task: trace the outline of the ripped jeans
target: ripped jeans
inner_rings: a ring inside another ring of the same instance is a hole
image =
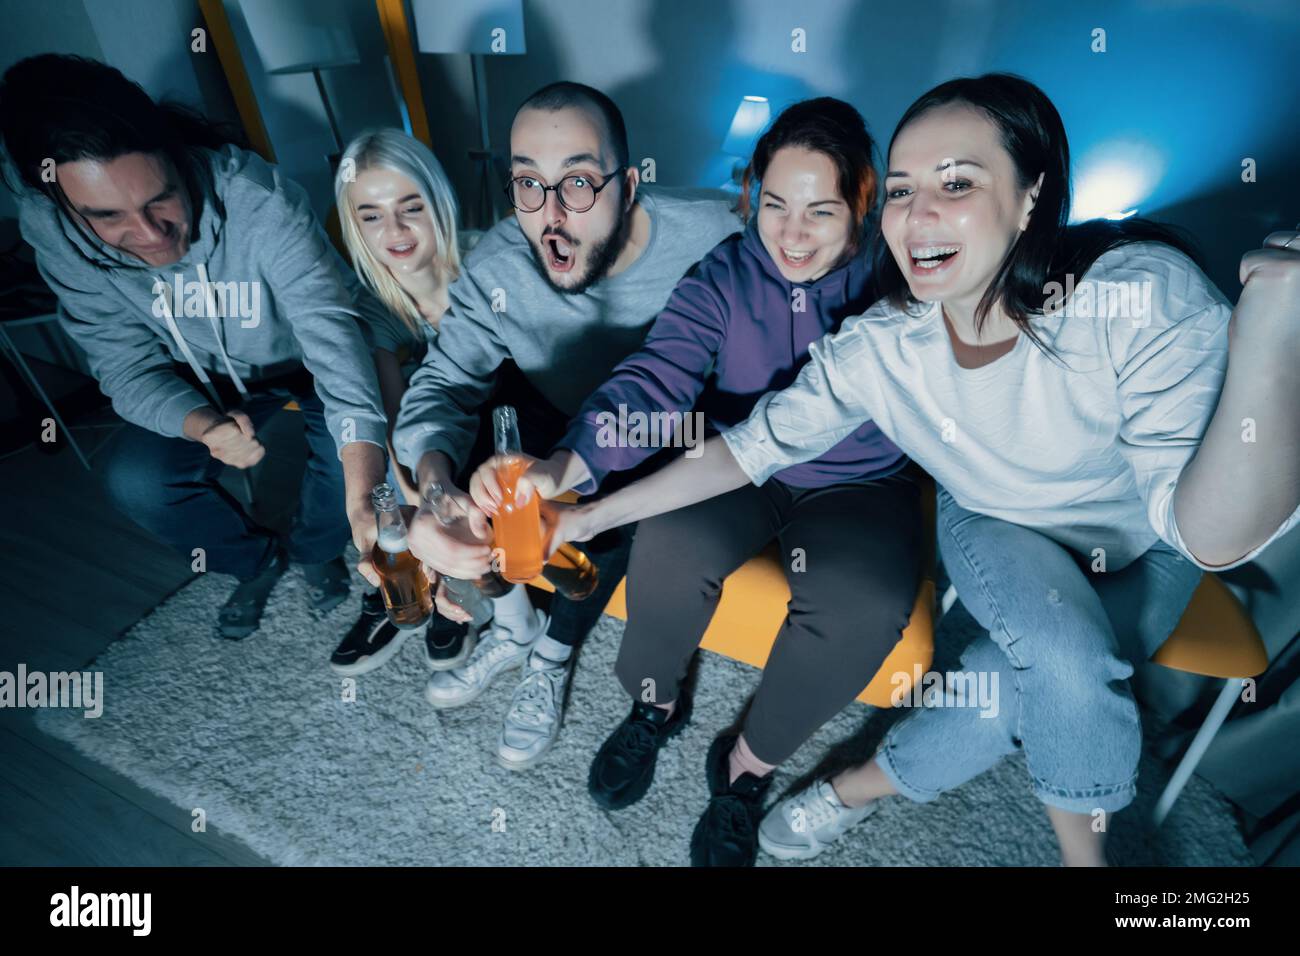
[[[1035,795],[1046,804],[1077,813],[1116,812],[1135,798],[1142,725],[1128,681],[1134,660],[1149,658],[1175,629],[1203,572],[1165,542],[1159,542],[1122,570],[1094,573],[1082,557],[1033,529],[963,509],[940,487],[938,494],[937,528],[942,559],[962,603],[989,635],[974,640],[960,658],[962,671],[988,676],[988,686],[998,687],[996,716],[983,716],[974,706],[952,706],[952,689],[945,690],[944,706],[919,708],[890,728],[877,755],[877,762],[900,794],[924,803],[982,773],[1019,748],[1024,752]]]

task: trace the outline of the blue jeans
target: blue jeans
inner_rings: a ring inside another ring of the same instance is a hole
[[[225,464],[212,457],[204,443],[181,438],[169,438],[128,423],[112,438],[103,451],[102,477],[110,499],[116,508],[189,558],[196,547],[204,549],[207,570],[230,574],[246,582],[267,567],[280,545],[274,531],[254,524],[237,501],[216,481]],[[345,507],[344,481],[341,464],[311,377],[305,370],[267,383],[249,383],[249,397],[241,402],[222,394],[228,408],[242,408],[258,431],[292,397],[300,406],[309,452],[299,494],[299,503],[286,544],[290,559],[305,563],[321,563],[337,557],[352,538]]]
[[[1006,755],[1023,749],[1036,796],[1047,805],[1078,813],[1120,810],[1134,799],[1141,744],[1140,714],[1128,684],[1133,660],[1146,660],[1174,630],[1200,579],[1200,569],[1162,541],[1121,570],[1094,572],[1086,559],[1034,530],[960,508],[942,488],[938,489],[937,533],[943,562],[966,609],[989,634],[972,642],[961,657],[962,672],[988,675],[988,686],[999,689],[996,717],[969,706],[922,707],[898,722],[887,734],[876,759],[901,795],[925,803],[987,770]],[[954,700],[950,690],[944,697],[945,706]]]

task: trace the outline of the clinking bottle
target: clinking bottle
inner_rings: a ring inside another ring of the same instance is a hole
[[[543,576],[556,588],[557,592],[570,600],[576,601],[586,599],[595,589],[598,582],[598,569],[585,553],[568,542],[560,545],[543,568]]]
[[[493,616],[493,608],[488,598],[502,595],[512,587],[492,571],[475,581],[441,576],[447,597],[470,615],[472,626],[481,627]],[[440,482],[433,481],[427,485],[422,496],[422,504],[452,536],[469,544],[477,540],[470,530],[468,516],[457,500],[449,494]]]
[[[493,523],[495,537],[494,545],[500,560],[500,574],[506,581],[525,583],[542,574],[564,596],[571,600],[583,600],[594,591],[598,582],[598,570],[585,553],[568,543],[561,544],[549,561],[543,561],[543,537],[538,496],[534,494],[526,506],[520,507],[515,504],[516,484],[527,468],[522,453],[515,408],[502,405],[493,411],[496,454],[503,460],[496,473],[501,489],[501,506]]]
[[[372,503],[375,511],[378,535],[372,550],[372,560],[381,581],[381,591],[388,617],[395,626],[404,629],[418,628],[428,622],[434,612],[430,584],[420,561],[410,552],[407,542],[407,529],[392,486],[385,482],[375,486],[372,491]]]
[[[538,496],[534,494],[526,505],[520,506],[515,503],[516,483],[527,467],[522,452],[515,409],[510,406],[499,406],[493,412],[494,442],[497,456],[502,459],[497,469],[497,478],[501,488],[501,503],[494,521],[494,545],[501,559],[500,575],[506,580],[515,583],[525,583],[539,576],[543,567],[542,537]]]

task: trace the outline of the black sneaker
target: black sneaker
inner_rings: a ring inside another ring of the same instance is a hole
[[[424,635],[425,657],[426,663],[431,671],[449,670],[458,667],[464,663],[472,652],[476,642],[477,631],[471,633],[469,623],[452,621],[435,612],[428,625]],[[492,626],[490,621],[486,626]]]
[[[684,685],[679,691],[677,706],[670,715],[655,705],[639,701],[634,702],[631,712],[606,740],[593,759],[589,774],[588,789],[594,801],[603,809],[616,810],[628,807],[643,797],[652,783],[659,750],[667,740],[681,731],[689,721],[692,709],[692,697]]]
[[[288,560],[283,551],[277,551],[268,562],[267,567],[251,580],[239,583],[219,612],[217,631],[221,637],[231,640],[242,640],[258,629],[263,611],[272,590],[288,568]]]
[[[341,555],[329,561],[316,564],[300,564],[303,574],[310,602],[318,614],[324,615],[343,602],[351,591],[351,573],[347,563]]]
[[[359,675],[375,670],[394,656],[411,632],[397,627],[388,619],[382,597],[378,591],[363,593],[361,614],[330,658],[330,667],[337,673],[347,676]]]
[[[748,867],[754,865],[758,847],[758,828],[763,814],[762,801],[772,783],[771,773],[762,778],[743,772],[734,783],[729,783],[729,756],[739,735],[725,735],[716,739],[710,747],[706,760],[706,776],[712,797],[694,830],[690,844],[691,865],[698,867]]]

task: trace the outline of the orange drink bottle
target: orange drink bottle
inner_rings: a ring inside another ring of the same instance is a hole
[[[536,494],[522,507],[515,505],[516,484],[526,467],[522,452],[515,409],[510,406],[499,406],[493,414],[496,455],[504,460],[496,470],[502,493],[501,504],[493,524],[495,549],[499,549],[501,560],[500,574],[507,582],[526,583],[539,575],[544,565],[539,501]]]

